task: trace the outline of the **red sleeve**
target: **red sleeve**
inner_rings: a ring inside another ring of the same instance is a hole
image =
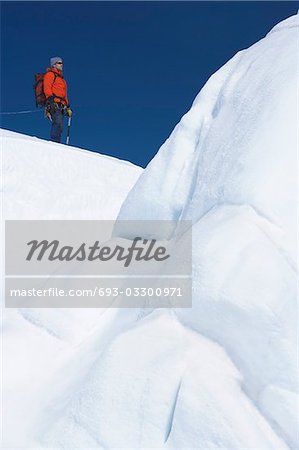
[[[47,72],[44,77],[44,84],[43,82],[44,88],[44,93],[46,97],[47,98],[53,95],[53,93],[52,88],[55,76],[53,72]]]
[[[67,93],[67,84],[65,80],[65,97],[67,105],[68,107],[69,105],[69,103]]]

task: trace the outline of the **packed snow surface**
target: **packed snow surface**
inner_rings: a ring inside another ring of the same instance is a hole
[[[238,53],[208,80],[190,109],[144,171],[131,164],[81,150],[2,131],[4,178],[4,217],[17,219],[115,219],[192,219],[193,249],[193,307],[180,309],[82,310],[4,310],[3,331],[3,368],[4,447],[130,449],[285,449],[298,447],[297,398],[296,249],[296,171],[298,83],[298,16],[294,16],[277,25],[266,37],[251,47]],[[127,237],[116,227],[115,238]],[[179,241],[184,239],[174,227],[173,234]],[[166,237],[157,230],[157,240]]]

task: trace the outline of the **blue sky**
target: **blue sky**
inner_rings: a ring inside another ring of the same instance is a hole
[[[1,112],[33,110],[35,106],[33,90],[34,73],[43,71],[48,67],[50,56],[61,56],[65,61],[64,74],[69,86],[69,97],[74,113],[71,134],[72,145],[131,161],[144,167],[149,162],[183,115],[190,107],[196,95],[210,76],[239,50],[247,47],[263,37],[278,22],[297,12],[298,2],[170,2],[70,2],[1,2]],[[15,131],[48,139],[50,126],[41,113],[1,116],[1,127]]]

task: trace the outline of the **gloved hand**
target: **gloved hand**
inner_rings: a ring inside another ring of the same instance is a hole
[[[50,106],[51,105],[47,104],[44,111],[44,117],[48,119],[52,122],[52,119]]]
[[[72,111],[70,107],[68,106],[66,110],[66,114],[68,117],[72,117]]]

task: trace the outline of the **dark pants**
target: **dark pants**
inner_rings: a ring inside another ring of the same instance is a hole
[[[52,122],[51,135],[50,137],[51,141],[57,142],[60,143],[61,141],[61,137],[63,130],[63,111],[59,109],[52,111],[51,114]]]

